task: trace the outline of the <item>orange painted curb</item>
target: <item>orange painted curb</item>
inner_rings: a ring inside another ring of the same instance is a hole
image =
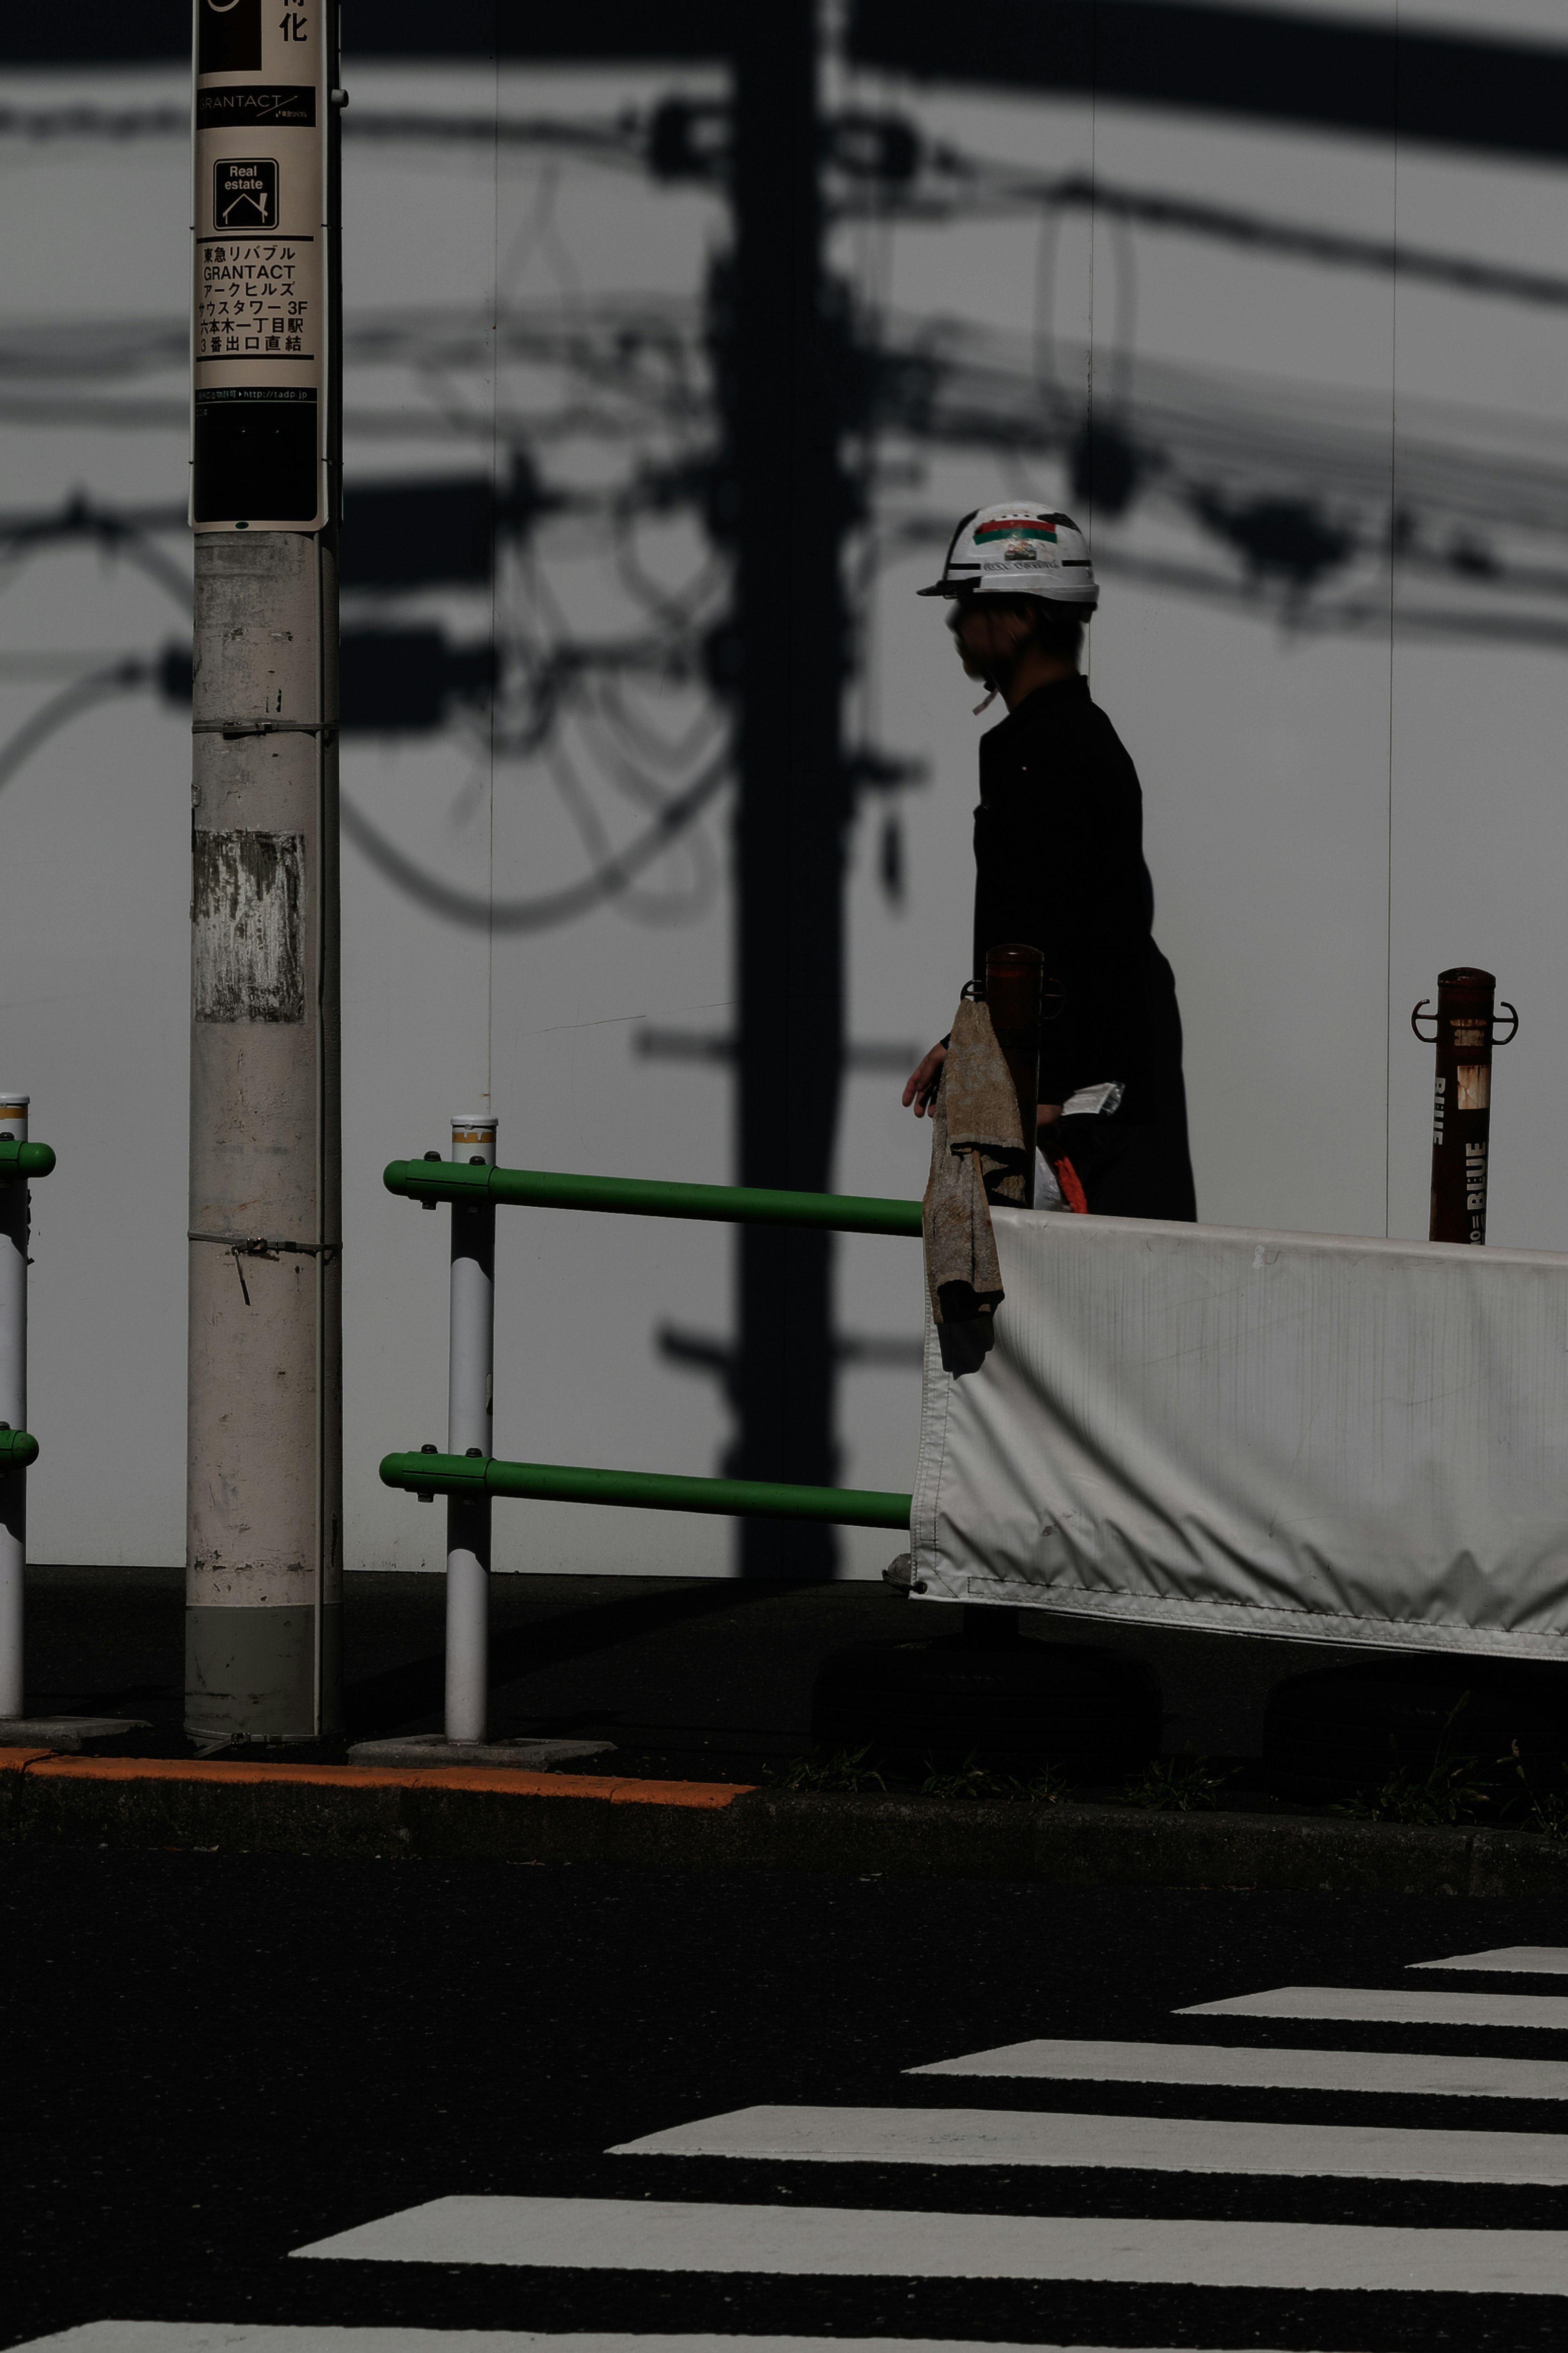
[[[0,1748],[0,1771],[26,1771],[30,1778],[112,1781],[154,1781],[240,1785],[300,1785],[345,1788],[450,1788],[506,1795],[574,1797],[612,1803],[721,1810],[755,1785],[731,1785],[534,1773],[510,1767],[454,1767],[426,1769],[296,1764],[82,1757],[37,1749]]]

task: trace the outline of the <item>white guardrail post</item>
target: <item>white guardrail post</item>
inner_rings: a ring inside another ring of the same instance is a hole
[[[492,1455],[495,1206],[487,1201],[452,1205],[447,1449],[450,1453]],[[447,1498],[445,1732],[450,1743],[482,1743],[488,1734],[488,1661],[492,1501],[487,1496]],[[452,1120],[451,1159],[468,1165],[496,1166],[497,1124],[493,1115]]]
[[[26,1346],[29,1188],[26,1176],[0,1180],[0,1420],[16,1430],[26,1429]],[[26,1472],[18,1466],[0,1475],[0,1719],[22,1716],[25,1704],[24,1614],[25,1594]],[[28,1095],[0,1091],[0,1140],[28,1141]]]

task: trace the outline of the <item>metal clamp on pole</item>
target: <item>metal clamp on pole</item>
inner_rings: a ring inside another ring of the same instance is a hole
[[[328,1264],[341,1253],[342,1244],[333,1242],[310,1243],[261,1236],[239,1237],[221,1231],[188,1230],[187,1240],[219,1245],[233,1256],[245,1305],[252,1306],[251,1293],[246,1282],[242,1261],[246,1257],[275,1261],[281,1255],[291,1254],[314,1257]]]
[[[193,721],[192,734],[216,733],[227,740],[289,733],[331,738],[337,732],[335,723],[290,719],[233,719]]]
[[[1440,973],[1432,1037],[1426,1037],[1418,1024],[1430,1000],[1421,999],[1411,1014],[1412,1029],[1421,1042],[1436,1045],[1429,1240],[1484,1246],[1486,1236],[1489,1160],[1490,1079],[1493,1045],[1510,1042],[1518,1030],[1518,1010],[1505,1001],[1502,1008],[1512,1023],[1505,1038],[1496,1035],[1495,976],[1479,968],[1458,967]]]
[[[448,1453],[488,1462],[492,1454],[495,1204],[477,1196],[452,1205],[449,1331]],[[448,1494],[447,1515],[445,1731],[450,1743],[482,1743],[488,1736],[488,1664],[491,1524],[491,1499],[481,1484],[476,1492]],[[451,1161],[473,1168],[494,1169],[498,1123],[488,1114],[452,1120]]]

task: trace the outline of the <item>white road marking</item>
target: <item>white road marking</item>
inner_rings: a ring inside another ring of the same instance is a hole
[[[353,2326],[106,2322],[88,2324],[12,2348],[12,2353],[1110,2353],[1110,2348],[997,2344],[986,2341],[731,2335],[641,2335],[592,2331],[556,2335],[529,2331],[483,2331]],[[1136,2348],[1134,2353],[1160,2353],[1160,2348]]]
[[[1514,1946],[1407,1965],[1418,1969],[1446,1969],[1542,1975],[1568,1975],[1568,1947]]]
[[[1013,2110],[759,2105],[662,2130],[611,2149],[609,2154],[941,2166],[1038,2166],[1173,2172],[1568,2186],[1568,2134],[1240,2122]]]
[[[294,2251],[296,2256],[373,2262],[466,2263],[595,2270],[921,2278],[997,2278],[1273,2288],[1568,2295],[1568,2232],[1005,2215],[593,2199],[460,2196],[434,2200]]]
[[[1568,2030],[1568,1997],[1460,1992],[1416,1992],[1351,1988],[1289,1986],[1262,1992],[1188,2006],[1173,2014],[1268,2017],[1333,2021],[1371,2021],[1398,2024]]]
[[[1568,2062],[1427,2054],[1040,2039],[909,2069],[907,2074],[1041,2079],[1531,2099],[1568,2099]]]

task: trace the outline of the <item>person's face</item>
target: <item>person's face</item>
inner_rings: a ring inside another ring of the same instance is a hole
[[[986,610],[988,600],[983,596],[954,599],[946,622],[953,637],[965,673],[973,680],[979,681],[1008,670],[1029,633],[1027,625],[1017,614]]]

